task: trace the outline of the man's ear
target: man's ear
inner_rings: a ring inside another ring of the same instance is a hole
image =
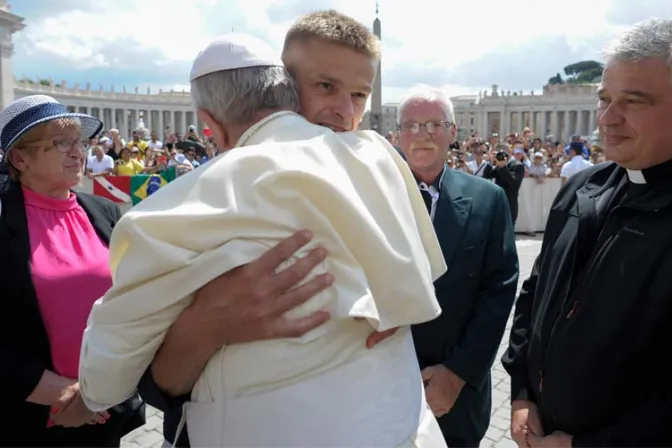
[[[457,132],[457,128],[456,124],[452,124],[451,127],[451,134],[454,140],[456,138]]]
[[[204,110],[198,110],[197,114],[199,119],[205,123],[212,133],[212,136],[218,148],[223,149],[230,149],[236,143],[232,143],[226,128],[220,123],[208,112]]]

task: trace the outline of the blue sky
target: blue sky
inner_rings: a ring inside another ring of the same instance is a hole
[[[381,0],[380,7],[383,35],[383,102],[398,101],[406,89],[417,83],[428,83],[442,88],[450,95],[476,93],[497,83],[504,90],[540,90],[547,80],[566,65],[585,59],[600,59],[600,52],[606,42],[628,25],[649,17],[670,17],[669,0],[529,0],[440,2],[435,0],[392,1]],[[290,0],[10,0],[11,12],[25,17],[26,28],[15,36],[14,71],[17,77],[46,78],[74,83],[121,87],[188,89],[188,74],[192,59],[211,38],[232,29],[257,35],[280,49],[285,32],[296,17],[311,10],[333,8],[350,15],[368,25],[375,18],[375,0],[315,0],[311,2]]]

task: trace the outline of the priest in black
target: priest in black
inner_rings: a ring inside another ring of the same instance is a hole
[[[518,299],[509,348],[502,361],[512,380],[512,436],[520,447],[650,447],[672,446],[672,390],[669,385],[668,359],[672,340],[672,129],[669,121],[672,116],[672,20],[652,20],[636,25],[609,48],[601,85],[598,89],[598,120],[605,156],[612,161],[576,173],[561,189],[551,209],[540,253]]]
[[[491,410],[491,382],[490,371],[503,335],[515,296],[518,276],[518,262],[512,221],[505,192],[493,183],[478,177],[450,169],[446,165],[446,151],[456,134],[452,104],[439,91],[419,88],[408,95],[400,105],[399,142],[411,170],[415,176],[431,217],[448,269],[435,283],[436,295],[442,309],[442,315],[433,321],[412,327],[416,351],[426,388],[427,402],[437,418],[448,447],[478,447],[489,425]]]

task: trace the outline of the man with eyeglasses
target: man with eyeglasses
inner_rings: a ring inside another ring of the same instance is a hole
[[[437,418],[447,445],[451,447],[478,447],[489,425],[491,409],[491,383],[490,370],[497,352],[515,296],[518,276],[518,262],[512,223],[505,193],[490,181],[446,167],[447,148],[455,141],[456,129],[452,104],[441,92],[429,87],[420,87],[410,93],[400,104],[398,114],[399,145],[417,181],[440,243],[448,271],[435,282],[435,292],[443,311],[438,319],[412,327],[415,347],[426,388],[427,401]]]

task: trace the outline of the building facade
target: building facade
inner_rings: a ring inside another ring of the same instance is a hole
[[[596,118],[597,97],[595,85],[561,84],[563,85],[547,85],[540,94],[517,92],[500,92],[498,86],[494,85],[491,91],[483,91],[476,95],[465,95],[451,98],[455,114],[455,122],[460,140],[468,139],[474,132],[483,137],[496,133],[502,135],[514,132],[519,133],[524,127],[529,127],[536,136],[552,138],[561,141],[567,141],[571,135],[591,136],[597,127]],[[398,103],[384,103],[382,107],[382,115],[380,131],[384,135],[397,129]],[[364,117],[362,128],[371,129],[368,124],[369,114]]]
[[[0,0],[0,106],[4,107],[14,100],[14,77],[12,63],[12,56],[14,52],[14,47],[12,41],[12,35],[26,27],[23,18],[10,12],[10,8],[6,1]]]
[[[205,126],[197,118],[197,114],[191,103],[189,92],[161,91],[153,93],[149,90],[141,93],[137,87],[130,93],[124,88],[118,93],[113,85],[109,91],[104,91],[102,86],[92,90],[91,84],[81,87],[76,84],[69,88],[65,80],[57,84],[53,80],[43,81],[37,80],[31,82],[25,80],[15,83],[14,94],[15,98],[38,94],[50,95],[73,112],[80,112],[92,115],[103,121],[106,129],[117,128],[126,139],[141,120],[149,130],[157,131],[161,137],[165,133],[179,133],[184,134],[190,125],[196,125],[200,133]]]

